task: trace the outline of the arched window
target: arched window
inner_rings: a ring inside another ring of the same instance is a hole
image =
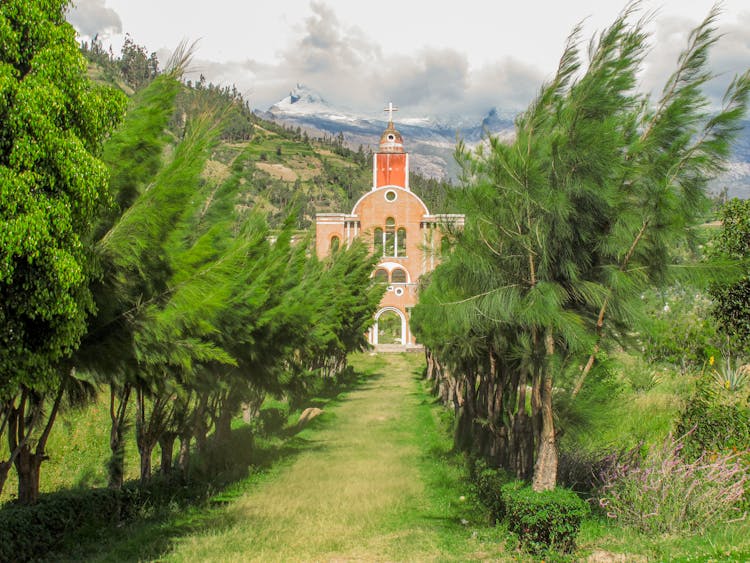
[[[392,283],[407,283],[407,275],[405,270],[397,268],[392,271],[391,278]]]
[[[377,256],[384,256],[384,236],[383,229],[377,227],[374,231],[373,241],[374,243],[374,254]]]
[[[331,239],[330,244],[330,248],[331,252],[333,252],[337,251],[340,247],[340,239],[339,237],[334,235]]]
[[[388,284],[388,274],[386,270],[382,269],[379,269],[374,272],[373,279],[378,283]]]
[[[386,219],[384,243],[384,256],[397,256],[396,251],[396,237],[395,220],[391,216]]]
[[[406,252],[406,228],[398,228],[396,235],[396,256],[401,257],[405,257],[407,253]]]

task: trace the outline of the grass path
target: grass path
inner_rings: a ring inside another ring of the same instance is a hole
[[[159,560],[172,561],[396,561],[467,560],[487,557],[494,547],[475,538],[466,524],[476,517],[471,506],[459,499],[462,493],[457,468],[443,460],[448,445],[445,435],[437,429],[435,410],[415,379],[421,365],[419,355],[393,354],[354,358],[355,368],[374,372],[371,378],[318,418],[298,436],[307,442],[301,453],[270,479],[252,488],[221,511],[212,526],[196,534],[175,539],[171,551]]]

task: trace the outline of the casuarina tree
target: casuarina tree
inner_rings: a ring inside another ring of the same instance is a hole
[[[515,139],[509,144],[492,137],[486,147],[459,155],[464,167],[463,189],[458,190],[459,203],[467,215],[466,228],[455,236],[455,250],[435,272],[414,313],[416,331],[450,373],[460,416],[458,439],[522,477],[532,477],[536,491],[556,486],[557,457],[553,395],[567,391],[574,397],[593,368],[602,342],[633,325],[635,299],[646,285],[663,281],[671,274],[672,252],[678,242],[691,238],[691,229],[707,206],[706,183],[722,169],[749,99],[750,71],[732,80],[720,108],[714,111],[702,89],[713,76],[708,68],[708,52],[717,39],[715,9],[692,33],[657,101],[637,90],[637,76],[648,48],[647,19],[636,19],[638,5],[628,6],[613,24],[590,41],[585,61],[580,52],[580,29],[573,30],[555,76],[516,120]]]

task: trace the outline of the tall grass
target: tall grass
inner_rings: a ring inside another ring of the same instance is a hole
[[[684,459],[681,454],[685,437],[678,439],[670,435],[659,448],[654,448],[644,460],[628,460],[624,463],[616,463],[606,468],[600,477],[599,504],[610,518],[617,519],[620,524],[635,527],[645,533],[690,533],[701,532],[709,527],[742,517],[741,506],[748,481],[747,469],[740,458],[745,452],[731,454],[717,453],[705,453],[695,460]]]

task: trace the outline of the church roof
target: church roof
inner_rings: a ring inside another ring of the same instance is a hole
[[[400,132],[396,130],[392,121],[390,121],[386,129],[381,136],[379,147],[379,152],[403,153],[404,151],[403,139]]]
[[[379,152],[394,153],[404,153],[403,139],[400,133],[395,128],[393,121],[393,112],[398,110],[391,102],[385,110],[389,114],[388,125],[381,137],[379,147]]]

